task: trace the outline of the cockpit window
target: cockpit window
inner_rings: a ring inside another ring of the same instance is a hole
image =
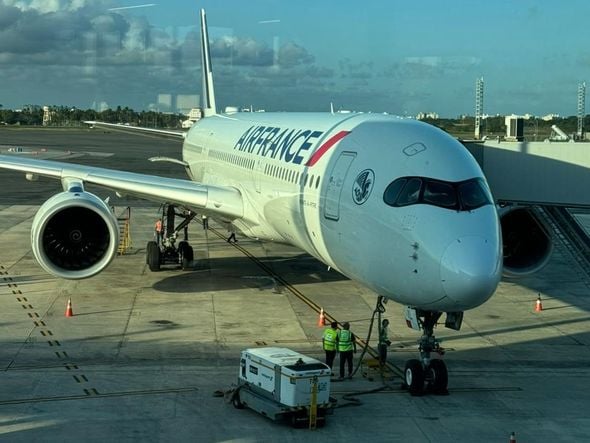
[[[453,185],[449,183],[431,180],[427,180],[424,187],[423,202],[434,205],[448,208],[457,209],[457,194]]]
[[[420,190],[422,185],[422,179],[415,177],[413,178],[409,178],[405,184],[398,197],[395,205],[400,206],[408,205],[416,203],[419,201],[420,194]]]
[[[421,177],[401,177],[389,184],[385,190],[383,198],[385,203],[395,207],[406,206],[419,203],[432,205],[448,209],[464,211],[470,211],[491,203],[491,198],[484,183],[480,178],[476,178],[460,182],[449,182]]]
[[[384,193],[384,200],[386,204],[393,206],[397,200],[401,190],[407,181],[404,177],[389,184]]]
[[[468,210],[476,209],[491,202],[484,188],[484,184],[479,180],[470,180],[459,184],[458,189],[463,209]]]

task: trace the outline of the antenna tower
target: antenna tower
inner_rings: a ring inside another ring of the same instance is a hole
[[[583,128],[585,113],[585,104],[586,88],[586,84],[587,83],[583,82],[578,85],[578,96],[577,115],[578,119],[577,132],[577,137],[580,141],[584,135],[584,128]]]
[[[481,123],[483,112],[484,88],[484,82],[483,77],[479,77],[481,78],[476,79],[476,85],[475,108],[475,139],[480,139],[481,131]]]

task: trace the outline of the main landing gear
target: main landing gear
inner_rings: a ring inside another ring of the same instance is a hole
[[[431,359],[431,352],[435,352],[441,355],[445,354],[436,338],[435,339],[433,332],[435,326],[442,313],[438,312],[422,311],[417,318],[423,331],[423,334],[419,342],[420,359],[411,359],[406,362],[404,373],[404,380],[407,388],[411,395],[421,395],[426,392],[430,392],[441,395],[448,394],[447,388],[448,382],[448,375],[446,366],[443,360],[437,359]]]
[[[194,212],[186,210],[179,212],[176,211],[177,207],[170,205],[163,205],[162,220],[165,220],[163,233],[156,237],[157,241],[151,241],[147,243],[146,254],[146,261],[151,271],[159,271],[161,266],[165,264],[180,264],[183,270],[190,269],[194,256],[193,249],[188,242],[188,225],[196,215]],[[181,231],[184,239],[176,244],[177,237]],[[175,228],[175,222],[177,217],[182,220]]]

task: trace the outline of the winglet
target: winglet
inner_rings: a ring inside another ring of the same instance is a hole
[[[206,20],[205,10],[201,9],[200,13],[201,25],[201,44],[202,66],[202,82],[203,90],[202,97],[203,117],[207,117],[216,114],[215,94],[214,94],[212,70],[209,43],[208,30]]]

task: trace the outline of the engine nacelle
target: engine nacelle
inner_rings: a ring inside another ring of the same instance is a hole
[[[553,248],[553,244],[549,227],[535,213],[532,209],[524,207],[508,207],[499,210],[503,241],[503,251],[504,275],[510,277],[519,277],[531,274],[541,269],[549,261]]]
[[[68,279],[80,279],[90,277],[102,271],[114,257],[118,246],[119,231],[117,221],[107,204],[93,194],[81,190],[72,192],[62,192],[52,197],[41,206],[34,219],[31,232],[32,249],[36,259],[46,271],[56,276]]]

